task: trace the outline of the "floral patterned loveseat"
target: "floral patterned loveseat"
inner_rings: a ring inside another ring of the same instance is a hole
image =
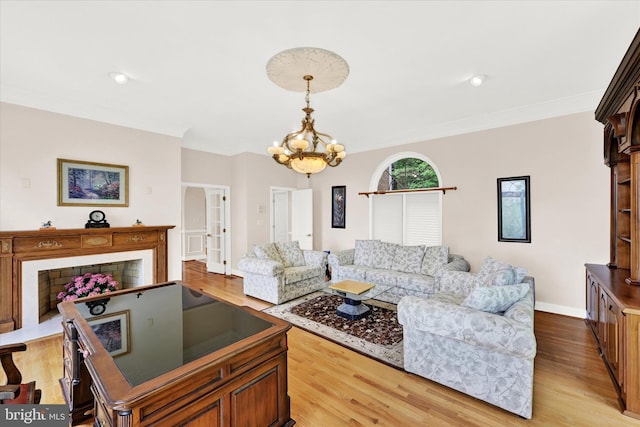
[[[370,283],[377,285],[389,285],[393,288],[375,298],[392,303],[397,303],[401,297],[408,295],[428,297],[439,290],[436,275],[441,271],[469,271],[470,267],[468,262],[460,255],[449,254],[449,248],[445,246],[436,246],[426,247],[422,245],[412,246],[407,246],[376,240],[355,240],[355,248],[331,253],[328,257],[328,262],[331,272],[331,281],[335,283],[347,279]]]
[[[272,243],[254,246],[253,251],[247,254],[239,260],[238,267],[243,273],[244,294],[275,304],[279,304],[320,289],[325,285],[327,262],[327,253],[319,251],[301,250],[298,241],[284,243]]]
[[[443,271],[438,275],[440,291],[429,298],[409,296],[402,298],[398,304],[398,320],[403,326],[404,365],[405,370],[445,385],[529,419],[532,415],[534,359],[538,350],[534,333],[534,304],[535,298],[534,277],[525,276],[526,271],[488,257],[478,273]]]

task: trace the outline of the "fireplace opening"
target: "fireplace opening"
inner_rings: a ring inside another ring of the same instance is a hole
[[[118,282],[118,290],[144,285],[144,280],[142,272],[143,264],[143,259],[133,259],[115,262],[58,268],[38,271],[38,312],[39,324],[58,314],[57,305],[60,301],[57,297],[58,293],[64,290],[65,285],[73,281],[74,277],[88,273],[97,274],[95,273],[111,274],[114,280]]]

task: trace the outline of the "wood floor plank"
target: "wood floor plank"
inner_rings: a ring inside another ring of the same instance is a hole
[[[538,346],[534,375],[533,420],[527,420],[428,380],[381,363],[295,327],[289,331],[288,380],[292,416],[300,427],[351,426],[557,426],[640,426],[640,421],[625,416],[620,413],[614,388],[587,327],[583,320],[536,311],[535,316],[535,330]],[[62,344],[60,335],[27,343],[29,350],[16,356],[16,361],[26,380],[35,379],[43,392],[42,403],[64,403],[57,380],[62,374]],[[272,305],[242,294],[242,278],[206,273],[203,263],[185,262],[182,281],[193,288],[238,305],[245,305],[260,310]],[[0,383],[5,382],[0,373]]]

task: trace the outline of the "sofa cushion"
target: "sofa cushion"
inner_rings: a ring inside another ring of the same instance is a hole
[[[445,246],[431,246],[425,248],[424,258],[423,259],[420,273],[433,276],[440,268],[448,263],[449,255],[449,248]]]
[[[276,242],[275,244],[276,246],[285,268],[290,267],[298,266],[302,266],[306,265],[304,256],[302,251],[299,246],[299,241],[294,241],[292,242]]]
[[[515,303],[524,297],[527,293],[530,287],[528,283],[522,283],[518,284],[504,286],[476,287],[465,299],[461,305],[478,310],[493,313],[500,313],[506,311]]]
[[[399,245],[394,243],[378,241],[372,245],[372,251],[370,255],[370,267],[374,268],[383,269],[391,269],[396,250]]]
[[[417,295],[432,294],[437,291],[436,286],[436,279],[432,276],[413,273],[408,273],[396,272],[397,278],[397,287],[402,290],[399,292],[404,292],[408,290],[413,292],[408,292],[408,294]]]
[[[371,255],[374,250],[374,245],[380,241],[378,240],[356,240],[355,242],[354,265],[372,267],[371,259],[372,259]]]
[[[282,259],[275,244],[273,243],[268,243],[270,244],[254,245],[254,252],[258,258],[268,259],[279,262],[284,264]]]
[[[298,266],[284,269],[284,280],[285,284],[289,284],[298,282],[302,280],[309,279],[316,277],[319,281],[324,277],[323,273],[323,269],[319,266]]]
[[[391,270],[379,269],[367,269],[365,276],[365,282],[382,285],[394,286],[396,285],[398,273]]]
[[[418,246],[398,246],[396,249],[394,258],[392,264],[391,269],[397,271],[408,273],[420,273],[422,266],[422,261],[424,254],[424,246],[420,245]]]
[[[336,282],[337,281],[349,279],[359,281],[365,281],[365,277],[367,272],[372,269],[368,267],[352,265],[348,265],[344,266],[337,267],[337,271],[332,271],[332,281]]]

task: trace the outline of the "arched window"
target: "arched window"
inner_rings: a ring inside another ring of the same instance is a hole
[[[433,246],[442,244],[442,230],[441,209],[442,195],[441,191],[423,192],[409,192],[404,192],[381,194],[374,194],[370,195],[371,217],[371,238],[406,245],[420,245]],[[440,175],[434,164],[426,157],[417,153],[399,153],[385,160],[378,168],[372,178],[372,191],[411,190],[440,187]]]
[[[381,175],[377,187],[377,191],[419,189],[439,187],[439,180],[433,168],[429,162],[419,158],[411,157],[407,157],[395,161],[388,166]]]

